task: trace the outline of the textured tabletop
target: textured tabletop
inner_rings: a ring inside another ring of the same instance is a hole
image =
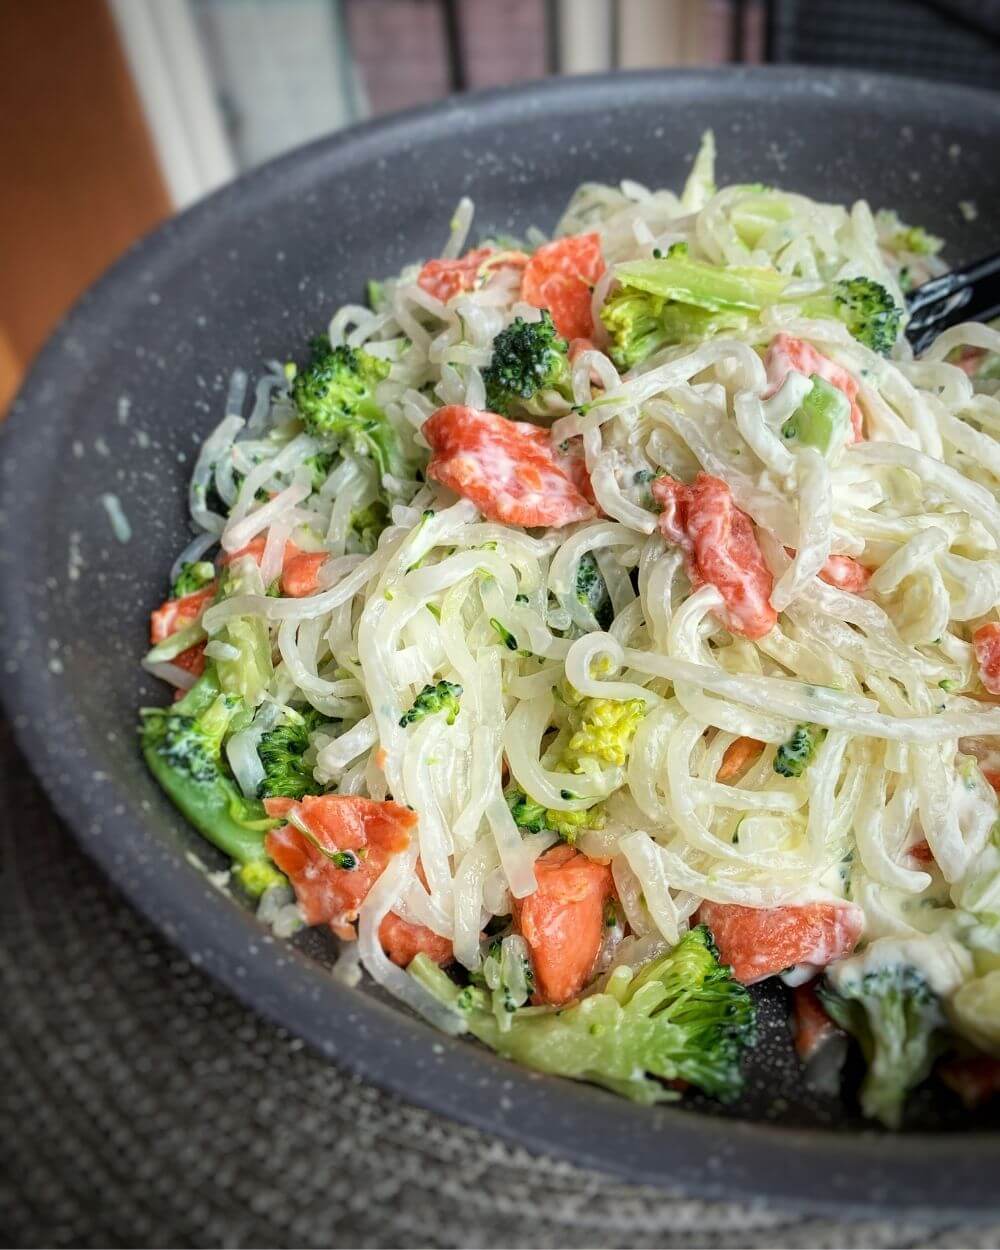
[[[934,1228],[905,1221],[841,1223],[788,1211],[694,1201],[677,1194],[636,1187],[553,1160],[537,1157],[398,1101],[340,1071],[292,1036],[255,1015],[194,967],[138,914],[80,851],[56,819],[0,723],[0,966],[3,982],[0,1016],[0,1245],[347,1246],[997,1246],[1000,1225],[951,1225]]]

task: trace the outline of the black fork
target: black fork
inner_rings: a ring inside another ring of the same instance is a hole
[[[926,350],[937,336],[947,328],[965,321],[987,321],[1000,315],[1000,251],[927,281],[908,294],[906,301],[910,318],[905,333],[916,355]]]

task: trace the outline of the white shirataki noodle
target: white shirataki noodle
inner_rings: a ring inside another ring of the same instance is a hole
[[[465,1027],[457,1011],[443,1005],[401,968],[391,962],[382,949],[379,933],[381,923],[400,897],[415,869],[418,849],[415,842],[408,849],[393,857],[373,886],[361,906],[358,921],[358,945],[361,960],[367,970],[377,982],[444,1032],[459,1033]]]
[[[960,347],[1000,352],[1000,332],[980,325],[951,328],[918,362],[902,346],[887,360],[856,343],[839,322],[808,320],[784,306],[709,341],[667,348],[622,374],[600,321],[572,365],[573,409],[558,395],[536,419],[557,443],[579,438],[602,515],[561,529],[529,531],[491,521],[435,483],[382,479],[363,447],[341,446],[324,483],[314,481],[313,455],[328,448],[300,428],[281,367],[261,378],[247,428],[242,416],[246,377],[236,377],[224,418],[202,446],[191,483],[190,512],[198,530],[171,573],[219,545],[229,555],[265,535],[260,586],[277,584],[289,544],[326,554],[314,593],[301,598],[255,593],[224,597],[145,660],[146,670],[185,690],[194,679],[172,660],[207,635],[209,657],[238,661],[237,635],[220,632],[241,617],[262,622],[273,644],[274,678],[253,722],[227,742],[227,757],[243,794],[255,795],[263,775],[258,742],[283,716],[316,708],[325,718],[306,754],[318,786],[411,806],[419,820],[408,848],[393,858],[362,903],[357,947],[347,947],[334,974],[352,984],[361,966],[384,987],[448,1032],[463,1024],[384,954],[377,931],[390,910],[451,940],[459,964],[480,970],[484,927],[536,890],[535,862],[557,839],[551,831],[528,835],[515,824],[506,792],[515,787],[553,813],[601,812],[579,845],[609,864],[630,933],[601,964],[650,959],[683,934],[702,899],[760,908],[844,897],[847,871],[870,938],[908,940],[932,914],[945,935],[954,916],[935,881],[970,892],[998,809],[995,797],[960,741],[1000,737],[1000,707],[982,700],[971,633],[1000,607],[1000,401],[948,359]],[[608,269],[593,291],[595,312],[616,288],[615,266],[685,241],[693,256],[718,263],[773,266],[804,290],[846,275],[868,274],[896,293],[898,260],[881,250],[872,213],[751,187],[714,188],[712,152],[706,146],[682,196],[625,182],[618,188],[588,184],[575,195],[559,231],[598,231]],[[472,287],[445,303],[420,287],[415,266],[385,283],[378,311],[348,304],[331,318],[330,341],[367,349],[390,364],[377,396],[396,429],[426,454],[419,426],[442,403],[483,407],[494,336],[515,318],[541,315],[520,299],[519,263],[502,241]],[[688,481],[700,470],[723,478],[752,523],[773,579],[774,629],[755,642],[727,632],[722,596],[659,531],[649,480],[663,471]],[[801,336],[856,378],[867,437],[825,456],[780,435],[810,385],[796,372],[772,395],[762,356],[776,331]],[[594,709],[589,700],[636,700],[643,709],[623,760],[569,754],[567,724]],[[798,779],[775,771],[776,750],[804,723],[820,737],[812,762]],[[609,590],[613,619],[606,633],[576,589],[582,559],[594,558]],[[424,687],[445,679],[462,687],[457,718],[406,716]],[[864,594],[847,593],[821,579],[831,555],[857,558],[872,574]],[[352,517],[385,496],[392,516],[374,551],[362,549]],[[727,748],[742,735],[764,744],[742,775],[723,783],[716,777]],[[750,240],[737,227],[745,200],[768,195],[782,210]],[[472,202],[460,202],[442,255],[456,258],[471,245]],[[913,862],[907,848],[926,838],[940,873]],[[514,983],[524,963],[508,937],[503,958]],[[230,511],[227,519],[208,507],[213,484]]]

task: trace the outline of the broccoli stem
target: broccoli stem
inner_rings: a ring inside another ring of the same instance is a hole
[[[861,1090],[862,1113],[894,1129],[900,1126],[908,1093],[926,1078],[941,1047],[946,1020],[942,1002],[919,970],[904,963],[880,965],[880,946],[892,945],[893,939],[879,939],[846,966],[858,968],[855,976],[842,974],[832,986],[828,980],[819,990],[821,1001],[832,1019],[857,1039],[868,1066]],[[925,943],[932,939],[916,939]]]
[[[731,221],[741,240],[750,248],[757,247],[762,237],[776,226],[789,220],[793,214],[793,210],[787,201],[778,194],[765,192],[758,195],[746,197],[737,203],[731,214]]]
[[[775,271],[759,268],[723,268],[690,259],[685,254],[674,254],[659,259],[631,262],[618,266],[616,274],[623,285],[647,292],[660,298],[713,311],[743,310],[753,312],[779,301],[789,280]]]
[[[417,955],[407,971],[441,1002],[460,1011],[469,1032],[499,1053],[540,1071],[597,1083],[641,1103],[652,1103],[678,1097],[675,1091],[660,1083],[680,1078],[725,1101],[736,1096],[741,1088],[740,1056],[755,1039],[755,1008],[747,993],[720,964],[708,931],[700,926],[686,934],[672,950],[636,971],[620,966],[604,987],[557,1011],[539,1007],[516,1007],[501,1026],[488,994],[475,984],[460,988],[427,955]]]

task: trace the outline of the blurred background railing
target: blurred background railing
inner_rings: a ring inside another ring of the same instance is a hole
[[[630,68],[770,62],[864,67],[990,87],[1000,86],[1000,0],[0,0],[0,116],[0,159],[4,172],[0,202],[0,413],[51,326],[82,289],[141,233],[249,167],[332,129],[467,90],[562,74]]]

